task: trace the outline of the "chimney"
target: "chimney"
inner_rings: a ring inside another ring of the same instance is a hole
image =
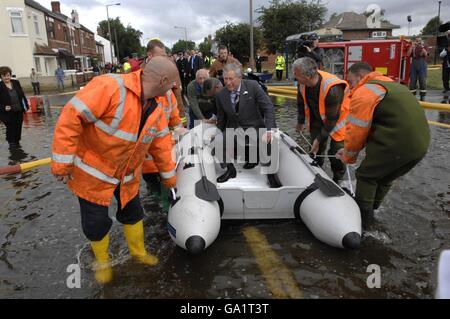
[[[103,31],[102,30],[98,25],[97,30],[97,34],[102,37],[106,37],[103,35]]]
[[[61,13],[60,6],[60,2],[58,1],[53,1],[51,2],[52,12],[58,13]]]
[[[72,10],[71,14],[72,20],[73,23],[78,24],[79,24],[79,16],[77,11],[76,10]]]

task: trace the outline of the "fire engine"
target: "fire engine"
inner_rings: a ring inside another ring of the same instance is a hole
[[[325,52],[323,62],[324,70],[328,72],[336,75],[343,79],[347,79],[347,69],[357,62],[367,62],[377,71],[391,78],[395,81],[408,85],[409,79],[411,59],[407,55],[407,51],[411,44],[410,41],[401,38],[399,39],[372,40],[359,40],[319,43],[319,47],[323,48]]]

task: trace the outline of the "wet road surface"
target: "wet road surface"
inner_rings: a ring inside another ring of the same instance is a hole
[[[332,248],[316,240],[300,221],[236,222],[224,222],[216,242],[200,256],[192,256],[175,246],[166,230],[167,204],[148,194],[145,188],[141,186],[141,195],[146,215],[145,222],[146,245],[149,251],[159,256],[160,262],[156,267],[147,267],[136,264],[129,258],[121,226],[115,222],[111,232],[111,250],[114,260],[114,280],[110,285],[102,287],[95,283],[90,266],[93,259],[87,242],[81,230],[78,202],[65,186],[56,182],[46,166],[18,175],[0,176],[0,298],[299,298],[434,298],[436,270],[439,253],[444,249],[450,249],[450,129],[431,126],[432,143],[428,155],[411,173],[398,180],[376,216],[376,223],[371,231],[365,232],[361,249],[357,251],[345,251]],[[4,141],[5,127],[0,125],[0,165],[14,164],[50,156],[53,131],[59,110],[52,109],[53,118],[32,114],[26,116],[21,149],[10,150]],[[302,141],[295,132],[296,108],[294,100],[274,98],[279,128]],[[273,261],[256,256],[247,236],[249,232],[256,233],[270,250]],[[67,266],[78,263],[81,267],[81,289],[69,289],[65,283],[68,277]],[[381,289],[367,288],[367,266],[376,264],[381,268]],[[427,116],[431,120],[450,124],[450,113],[427,111]],[[263,273],[264,263],[270,263],[272,274]],[[274,288],[270,281],[281,281],[279,288]],[[115,208],[114,203],[109,215],[114,216]],[[442,98],[431,95],[430,100]]]

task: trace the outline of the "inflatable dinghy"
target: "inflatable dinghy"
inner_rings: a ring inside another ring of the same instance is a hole
[[[317,239],[333,247],[355,249],[359,247],[361,239],[361,217],[359,208],[353,198],[333,181],[321,168],[316,165],[314,160],[300,148],[298,144],[286,134],[279,131],[272,143],[278,143],[278,164],[276,175],[280,184],[275,187],[266,174],[262,174],[260,166],[246,171],[241,164],[235,164],[238,176],[218,185],[216,180],[224,171],[212,155],[211,132],[217,129],[213,126],[205,124],[194,128],[182,137],[174,147],[174,154],[177,160],[177,185],[176,198],[172,201],[168,217],[168,230],[171,237],[178,246],[195,254],[200,253],[213,243],[219,233],[222,219],[245,220],[284,219],[301,219]]]

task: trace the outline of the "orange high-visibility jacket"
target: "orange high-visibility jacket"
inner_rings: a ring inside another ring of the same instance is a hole
[[[149,148],[157,166],[165,174],[166,180],[163,181],[167,187],[174,187],[176,183],[175,170],[175,164],[172,159],[172,147],[171,138],[164,112],[160,104],[148,118],[138,137],[142,111],[141,96],[141,70],[127,74],[121,75],[109,74],[96,77],[82,90],[66,104],[58,120],[55,130],[52,151],[52,173],[58,175],[71,175],[72,179],[68,183],[69,188],[78,196],[88,201],[105,206],[110,205],[114,190],[120,185],[120,197],[123,207],[138,194],[142,165]]]
[[[366,83],[373,80],[390,82],[394,81],[378,72],[371,72],[359,82],[357,86],[352,89],[350,93],[350,111],[346,128],[345,148],[343,158],[346,163],[355,163],[357,159],[359,152],[365,147],[367,139],[370,133],[373,115],[376,107],[382,101],[386,94],[386,89],[380,85]]]
[[[173,90],[169,90],[166,94],[166,96],[159,97],[156,99],[158,103],[160,103],[164,112],[166,119],[168,123],[169,129],[174,130],[179,128],[183,128],[183,126],[179,114],[176,97],[172,91]],[[159,172],[158,168],[154,162],[152,154],[148,153],[143,166],[143,174],[153,173],[157,173]],[[164,172],[160,172],[161,177],[164,178]]]
[[[330,136],[336,141],[343,141],[345,137],[345,127],[349,110],[348,88],[349,86],[347,82],[338,78],[338,77],[332,74],[318,70],[319,74],[322,76],[322,80],[321,85],[319,96],[319,111],[323,122],[327,121],[326,116],[325,99],[331,88],[336,85],[345,84],[345,95],[343,101],[341,105],[340,116],[334,128],[330,133]],[[300,85],[300,91],[302,95],[304,103],[305,111],[306,122],[309,128],[310,126],[310,109],[306,97],[306,85]]]

